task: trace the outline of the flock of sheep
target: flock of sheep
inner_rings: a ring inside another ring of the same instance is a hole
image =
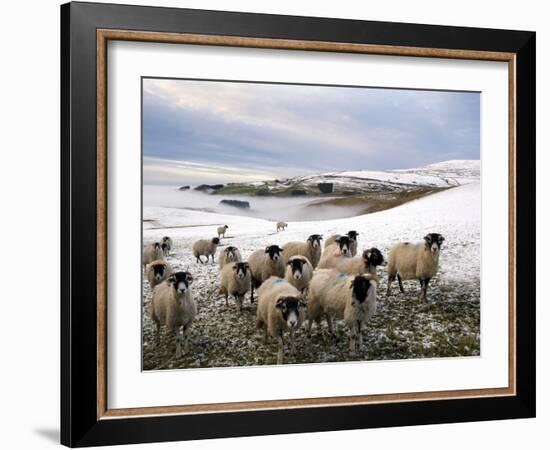
[[[227,305],[231,295],[235,300],[237,308],[241,312],[246,293],[250,292],[250,302],[254,303],[255,288],[258,298],[256,326],[263,331],[265,343],[270,335],[278,341],[277,364],[283,364],[284,334],[288,331],[290,351],[294,350],[294,334],[306,320],[308,335],[313,324],[326,320],[330,334],[334,335],[333,320],[343,320],[349,331],[349,352],[354,353],[362,344],[362,330],[366,323],[376,312],[376,290],[379,283],[377,267],[385,265],[388,276],[387,294],[389,296],[392,282],[397,278],[400,290],[404,292],[402,281],[416,279],[420,282],[420,300],[426,301],[428,284],[437,272],[440,251],[444,238],[436,232],[424,236],[424,242],[416,244],[406,242],[394,245],[389,251],[386,263],[382,254],[377,248],[368,248],[357,257],[358,234],[355,230],[346,234],[330,236],[322,247],[323,235],[312,234],[303,242],[289,242],[282,246],[270,245],[256,250],[244,261],[238,248],[226,245],[217,258],[220,269],[220,294],[224,296]],[[176,337],[176,358],[189,351],[189,335],[197,310],[191,287],[193,276],[187,271],[174,272],[165,258],[172,250],[173,240],[165,236],[161,241],[145,245],[143,251],[143,263],[146,276],[152,290],[151,317],[156,326],[156,344],[160,346],[160,330],[163,325]],[[218,246],[229,226],[225,225],[217,228],[218,236],[210,239],[202,239],[195,242],[191,250],[197,263],[214,262]],[[284,230],[288,224],[279,221],[277,231]]]

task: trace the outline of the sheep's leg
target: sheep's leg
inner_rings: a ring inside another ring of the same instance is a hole
[[[228,305],[228,293],[225,293],[225,304],[227,308]]]
[[[353,356],[356,352],[356,328],[353,323],[349,328],[349,338],[350,348],[350,352]]]
[[[394,274],[390,274],[388,275],[388,279],[387,288],[386,297],[390,297],[391,285],[397,276]]]
[[[362,327],[362,323],[361,321],[357,321],[358,337],[358,345],[360,350],[362,347],[363,342]]]
[[[157,348],[160,344],[160,322],[155,322],[156,326],[156,330],[155,341]]]
[[[175,335],[176,343],[176,358],[181,358],[182,354],[181,345],[181,340],[180,331],[179,327],[174,327],[173,331]]]
[[[280,331],[277,337],[278,343],[277,363],[278,364],[283,364],[284,343],[283,338],[282,331]]]
[[[189,352],[189,333],[190,327],[188,326],[184,326],[182,332],[182,338],[184,346],[183,347],[183,353],[186,354]]]
[[[245,296],[236,295],[235,298],[237,305],[239,313],[240,312],[242,312],[243,298]]]
[[[427,300],[427,290],[430,279],[429,278],[425,278],[427,279],[421,280],[421,289],[420,300],[426,302]]]
[[[397,275],[398,285],[399,283],[399,288],[402,294],[403,293],[405,292],[403,287],[402,280],[402,279],[399,273]]]
[[[198,262],[202,264],[203,262],[201,258],[200,259],[200,255],[198,256],[196,256],[196,262]]]
[[[251,288],[250,303],[253,304],[254,302],[254,279],[251,279]]]
[[[290,331],[290,338],[289,336],[290,344],[290,353],[293,354],[294,354],[295,349],[294,340],[295,331],[296,330],[292,329]]]
[[[268,338],[268,332],[267,325],[264,324],[263,326],[264,334],[263,340],[264,344],[267,344]]]
[[[325,314],[326,316],[327,324],[329,332],[330,335],[334,337],[335,337],[335,334],[333,328],[332,319],[330,315],[329,314]]]

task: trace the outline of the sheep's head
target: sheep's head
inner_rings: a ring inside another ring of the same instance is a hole
[[[350,238],[346,235],[344,236],[338,236],[335,240],[335,241],[338,245],[340,250],[340,253],[344,256],[348,256],[350,253]]]
[[[376,248],[372,248],[365,250],[362,255],[363,258],[367,266],[378,266],[383,264],[384,260],[382,253]]]
[[[302,277],[303,271],[303,267],[306,262],[304,258],[300,257],[292,257],[287,263],[287,265],[291,268],[291,272],[292,276],[296,279],[300,279]]]
[[[237,248],[233,246],[227,246],[224,251],[229,261],[233,261],[237,258],[236,257]]]
[[[280,260],[283,249],[281,248],[277,245],[270,245],[272,246],[267,246],[264,253],[268,254],[270,259],[274,261]]]
[[[155,242],[153,245],[156,251],[158,251],[162,248],[161,247],[159,242]]]
[[[181,271],[182,272],[177,272],[168,277],[167,282],[171,285],[178,295],[182,295],[186,293],[190,286],[193,281],[193,277],[189,272],[185,272]]]
[[[282,296],[277,299],[276,305],[276,309],[280,310],[283,320],[287,323],[288,328],[293,329],[298,327],[300,322],[299,319],[301,310],[307,307],[307,306],[300,297],[288,296]]]
[[[348,230],[347,236],[349,237],[350,241],[357,241],[357,237],[359,234],[358,232],[354,230],[350,230],[349,232]]]
[[[220,239],[217,237],[213,237],[215,238],[212,238],[211,242],[216,245],[218,245],[220,243]]]
[[[368,278],[363,275],[358,275],[351,281],[350,285],[350,289],[352,289],[352,304],[357,303],[362,304],[366,299],[368,295],[369,289],[376,286],[376,282]]]
[[[162,243],[161,245],[161,249],[164,254],[167,254],[169,251],[169,245],[166,243]]]
[[[308,237],[307,242],[310,244],[312,248],[319,248],[321,245],[321,241],[323,238],[323,236],[318,234],[313,234]]]
[[[167,236],[166,236],[162,238],[161,242],[164,243],[169,243],[171,240],[171,238]]]
[[[245,278],[249,270],[249,264],[246,262],[238,262],[233,264],[233,270],[238,278],[241,279]]]
[[[224,229],[228,230],[227,229],[229,228],[228,225],[224,225]]]
[[[154,278],[158,283],[164,279],[166,272],[166,268],[165,264],[159,263],[151,265],[152,266]]]
[[[428,233],[424,238],[426,249],[430,251],[435,254],[439,252],[441,248],[441,246],[444,240],[445,240],[443,236],[437,233]]]

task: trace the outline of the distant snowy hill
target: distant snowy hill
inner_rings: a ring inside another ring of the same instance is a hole
[[[478,181],[480,176],[480,160],[452,160],[437,163],[418,168],[378,171],[360,170],[354,171],[331,172],[270,181],[250,183],[231,183],[215,193],[220,194],[239,193],[253,195],[321,195],[321,185],[331,185],[326,193],[340,195],[350,195],[368,193],[383,193],[406,192],[411,190],[454,187]]]

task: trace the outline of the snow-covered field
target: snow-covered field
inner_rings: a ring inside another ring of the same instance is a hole
[[[389,298],[385,298],[387,276],[383,267],[378,269],[382,280],[378,293],[378,313],[364,332],[364,346],[357,356],[348,354],[347,338],[341,323],[338,328],[339,340],[335,342],[326,335],[324,322],[321,329],[315,327],[310,339],[302,329],[297,336],[296,354],[284,356],[289,363],[307,363],[336,361],[465,356],[479,355],[480,239],[481,203],[479,173],[464,175],[464,182],[455,182],[458,186],[388,210],[350,218],[321,221],[290,222],[287,231],[277,233],[274,221],[176,208],[144,207],[144,242],[153,242],[168,234],[174,241],[174,250],[168,260],[176,270],[189,270],[194,276],[193,290],[199,313],[191,331],[191,352],[177,361],[174,355],[174,341],[164,336],[159,349],[154,345],[152,324],[148,310],[151,294],[147,282],[143,282],[143,347],[144,369],[183,368],[275,364],[277,343],[263,344],[255,327],[255,306],[246,301],[242,314],[238,314],[233,301],[228,308],[219,293],[219,265],[196,263],[191,253],[192,244],[196,239],[215,237],[217,225],[227,224],[229,228],[221,246],[232,245],[239,248],[245,259],[253,250],[273,244],[282,245],[289,241],[305,241],[310,234],[317,233],[327,236],[352,230],[359,231],[359,248],[376,247],[386,256],[392,244],[403,241],[421,241],[425,233],[436,232],[446,237],[441,252],[439,273],[430,284],[427,305],[417,302],[418,282],[405,282],[406,294],[400,294],[396,283]]]

